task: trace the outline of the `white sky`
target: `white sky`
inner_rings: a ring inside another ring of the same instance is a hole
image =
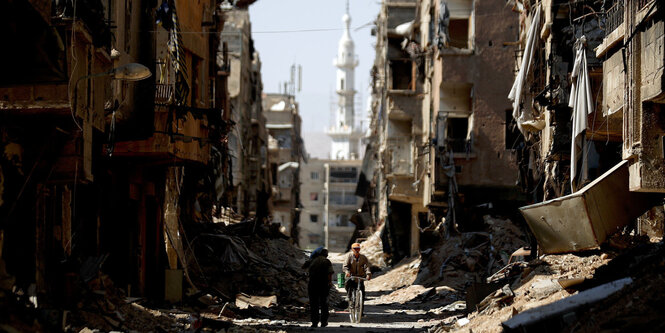
[[[265,93],[274,93],[279,92],[280,83],[290,80],[290,66],[295,63],[303,66],[302,91],[296,94],[296,98],[300,105],[300,112],[303,122],[302,126],[307,152],[313,157],[328,158],[331,143],[321,134],[328,125],[330,114],[331,95],[335,86],[336,70],[332,62],[336,55],[339,40],[343,32],[342,16],[345,12],[346,0],[259,0],[250,6],[250,16],[252,27],[252,36],[262,62],[262,77]],[[359,61],[355,74],[355,88],[362,96],[362,108],[355,110],[356,116],[366,117],[365,112],[370,70],[374,60],[374,50],[375,38],[371,34],[371,24],[366,24],[374,21],[380,8],[380,0],[350,0],[351,34]],[[323,31],[301,32],[281,32],[286,31],[317,30],[320,29],[338,29]],[[335,94],[332,101],[336,101]]]

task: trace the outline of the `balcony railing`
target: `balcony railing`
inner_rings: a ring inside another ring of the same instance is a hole
[[[623,23],[624,19],[624,0],[617,1],[608,9],[606,19],[606,26],[605,35],[608,35],[619,27]]]
[[[166,105],[171,103],[173,99],[174,87],[172,84],[156,84],[155,95],[155,104]]]
[[[472,152],[472,148],[471,141],[463,138],[449,138],[446,140],[448,145],[452,150],[455,153],[470,153]]]
[[[638,9],[642,9],[647,6],[647,4],[651,3],[654,0],[637,0],[637,7]]]

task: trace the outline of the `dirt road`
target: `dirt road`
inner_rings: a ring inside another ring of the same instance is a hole
[[[349,313],[345,310],[343,311],[331,308],[328,327],[310,328],[311,323],[308,316],[301,318],[297,321],[287,321],[281,320],[277,321],[246,319],[233,322],[249,329],[266,329],[270,331],[303,332],[311,332],[315,331],[326,332],[425,332],[430,327],[434,326],[442,320],[442,316],[433,313],[430,308],[440,306],[436,304],[422,304],[417,300],[401,303],[384,296],[391,294],[394,290],[383,287],[383,283],[378,280],[372,280],[367,283],[367,298],[365,304],[365,313],[360,323],[356,324],[350,323]],[[335,271],[335,277],[341,270],[343,256],[332,253],[329,257],[333,263]],[[345,290],[341,288],[334,288],[333,291],[345,296]]]

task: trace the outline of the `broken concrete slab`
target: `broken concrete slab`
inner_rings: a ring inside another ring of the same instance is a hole
[[[608,237],[655,205],[659,196],[652,193],[639,193],[629,191],[628,180],[628,161],[623,161],[574,194],[519,208],[536,238],[543,252],[549,254],[571,252],[598,248]]]
[[[277,297],[273,295],[274,296],[254,296],[243,294],[237,294],[235,303],[237,307],[241,309],[246,309],[252,306],[257,307],[268,308],[274,305],[277,305]]]
[[[525,311],[502,323],[505,332],[522,332],[544,330],[546,326],[548,331],[552,331],[553,325],[565,326],[568,321],[575,320],[577,315],[576,313],[587,306],[602,300],[620,290],[634,281],[630,277],[621,279],[581,292],[577,294],[543,306]]]
[[[563,289],[563,287],[556,280],[552,279],[544,279],[533,282],[530,288],[530,295],[537,299],[542,299],[547,297]]]

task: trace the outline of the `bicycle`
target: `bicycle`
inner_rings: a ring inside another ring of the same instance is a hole
[[[364,298],[363,292],[360,287],[361,285],[360,281],[367,281],[367,279],[362,277],[354,276],[353,277],[349,277],[346,281],[347,284],[349,280],[354,279],[356,283],[355,289],[351,290],[349,302],[349,311],[350,319],[351,323],[359,323],[362,316],[363,316],[364,304]]]

